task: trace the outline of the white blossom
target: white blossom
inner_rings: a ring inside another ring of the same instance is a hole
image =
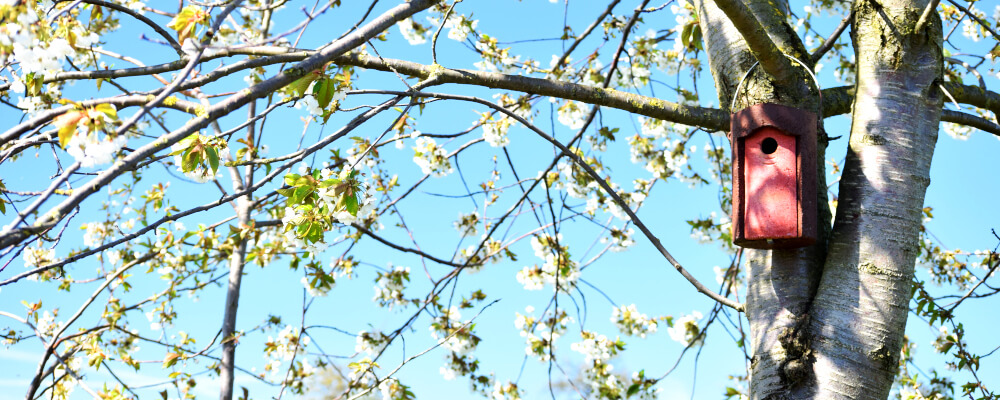
[[[101,139],[96,132],[88,133],[79,128],[77,134],[71,137],[66,147],[66,151],[78,161],[84,168],[111,163],[114,159],[114,155],[126,144],[127,140],[126,136],[118,136],[113,138],[108,135],[104,135]]]
[[[26,247],[23,253],[24,267],[36,267],[49,264],[55,261],[55,249],[47,249],[41,246],[41,242],[37,247]]]
[[[643,338],[648,334],[656,332],[658,325],[655,319],[651,319],[645,314],[639,313],[634,303],[628,306],[613,307],[611,320],[619,329],[622,333]]]
[[[702,314],[697,311],[693,311],[691,315],[685,315],[673,321],[673,325],[668,329],[668,333],[671,338],[685,346],[697,346],[703,343],[704,338],[698,325],[698,321],[702,318]]]
[[[410,45],[418,45],[426,43],[426,38],[419,25],[414,22],[411,18],[406,18],[406,19],[399,21],[396,25],[403,37],[408,41]]]
[[[441,177],[445,176],[453,172],[453,168],[450,163],[447,152],[441,147],[431,138],[421,136],[416,139],[416,144],[413,148],[415,152],[414,161],[421,169],[424,174],[430,174],[434,176]]]

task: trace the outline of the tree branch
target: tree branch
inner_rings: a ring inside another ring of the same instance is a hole
[[[994,135],[1000,137],[1000,125],[981,117],[974,115],[957,111],[949,110],[942,110],[941,121],[970,126]]]
[[[367,57],[354,52],[334,59],[335,63],[385,71],[397,70],[399,73],[426,79],[433,76],[437,83],[452,83],[482,86],[497,89],[504,89],[574,100],[623,110],[647,116],[683,124],[701,127],[714,131],[729,131],[728,113],[720,109],[687,106],[655,98],[615,90],[583,85],[569,82],[497,73],[444,68],[439,66],[429,66],[402,60],[386,59],[380,60],[374,57]]]
[[[1000,94],[976,86],[966,85],[951,82],[947,82],[942,84],[958,101],[991,111],[1000,118]]]
[[[481,104],[492,108],[515,120],[558,148],[563,155],[571,159],[588,173],[628,216],[631,221],[638,227],[652,244],[671,265],[700,292],[721,304],[740,312],[744,311],[744,306],[728,298],[722,296],[708,288],[695,278],[665,249],[660,241],[635,214],[628,205],[590,165],[583,161],[580,157],[554,138],[519,116],[503,107],[492,102],[474,97],[457,95],[421,92],[400,92],[384,91],[388,94],[395,94],[419,97],[430,97],[466,101]]]
[[[303,75],[319,68],[334,58],[360,46],[379,33],[387,29],[399,21],[431,6],[435,0],[415,0],[392,8],[360,30],[341,40],[337,40],[294,66],[265,81],[244,90],[209,108],[182,127],[162,136],[157,140],[142,147],[117,162],[110,168],[104,171],[78,191],[36,221],[33,226],[11,231],[0,236],[0,249],[15,245],[27,239],[32,235],[47,230],[53,226],[85,199],[124,172],[133,168],[140,161],[177,142],[222,116],[226,115],[256,99],[263,97],[291,83]]]
[[[767,73],[777,78],[778,82],[786,84],[791,83],[795,78],[794,67],[791,62],[778,48],[768,35],[766,31],[748,7],[740,0],[714,0],[715,4],[724,12],[746,41],[750,51]]]
[[[853,18],[853,9],[848,16],[844,18],[834,31],[819,48],[816,49],[810,56],[812,63],[816,63],[831,49],[842,34],[850,24],[850,23]]]
[[[0,135],[0,148],[10,141],[17,138],[24,133],[44,125],[58,116],[77,108],[73,105],[68,105],[42,112],[36,116],[11,128]],[[110,104],[119,109],[127,107],[141,106],[147,104],[151,97],[144,95],[127,95],[122,96],[81,101],[77,103],[80,107],[87,108],[102,104]],[[201,104],[178,99],[162,103],[158,107],[169,108],[195,115]]]
[[[83,2],[104,7],[110,8],[128,15],[140,21],[148,26],[167,41],[170,46],[176,51],[178,55],[184,55],[181,46],[168,32],[148,18],[128,8],[121,5],[100,0],[83,0]]]

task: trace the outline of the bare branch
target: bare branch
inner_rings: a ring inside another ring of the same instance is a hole
[[[585,162],[564,145],[528,121],[499,105],[479,98],[466,96],[423,92],[400,92],[384,91],[388,94],[408,95],[418,97],[431,97],[466,101],[486,105],[516,120],[559,149],[563,155],[570,158],[588,173],[615,202],[620,207],[625,211],[629,218],[643,233],[664,258],[686,279],[700,292],[721,304],[740,312],[744,311],[744,306],[730,299],[723,297],[705,286],[684,269],[682,265],[665,249],[660,241],[635,214],[628,205],[590,165]]]
[[[949,122],[973,127],[1000,137],[1000,125],[981,117],[974,115],[957,111],[949,110],[943,110],[942,113],[941,120],[945,122]]]
[[[794,67],[771,39],[766,31],[748,7],[740,0],[714,0],[716,5],[725,13],[747,43],[750,51],[767,73],[775,77],[780,83],[789,84],[795,79]]]
[[[848,16],[844,18],[831,35],[827,38],[825,42],[810,55],[810,59],[814,63],[818,62],[833,46],[849,25],[853,18],[853,9]]]
[[[920,17],[915,27],[915,31],[919,32],[923,31],[927,24],[930,20],[931,13],[935,11],[940,1],[941,0],[931,0],[927,5]]]
[[[429,66],[402,60],[384,59],[384,63],[373,57],[366,57],[356,53],[352,53],[333,59],[339,64],[356,66],[385,71],[393,69],[403,74],[424,78],[434,77],[437,83],[454,83],[481,86],[497,89],[503,89],[575,100],[597,105],[610,107],[664,120],[705,128],[714,131],[725,131],[729,130],[728,113],[719,109],[687,106],[659,99],[616,90],[589,86],[569,82],[497,73],[444,68],[439,66]]]
[[[165,30],[160,26],[148,18],[128,8],[121,5],[100,0],[83,0],[83,2],[104,7],[110,8],[128,15],[140,21],[148,26],[167,41],[172,48],[180,55],[184,54],[179,43]]]

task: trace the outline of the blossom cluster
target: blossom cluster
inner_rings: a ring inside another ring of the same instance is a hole
[[[698,325],[698,321],[703,317],[701,313],[693,310],[692,314],[683,316],[672,321],[668,329],[668,333],[671,339],[676,341],[685,346],[700,346],[704,341],[704,336],[701,329]]]
[[[444,378],[450,380],[456,377],[470,374],[478,369],[478,361],[471,354],[481,340],[479,336],[472,333],[472,326],[469,321],[462,322],[460,313],[457,307],[453,306],[448,309],[441,308],[439,311],[441,315],[435,318],[431,324],[430,329],[433,338],[450,352],[446,357],[446,364],[440,368],[440,372]]]
[[[214,180],[219,176],[218,169],[221,153],[228,153],[228,146],[224,140],[214,138],[195,133],[185,138],[171,146],[174,162],[177,167],[177,171],[182,173],[188,178],[197,183],[204,183]]]
[[[687,127],[655,119],[640,118],[642,133],[629,138],[631,161],[638,164],[644,164],[647,171],[657,178],[662,179],[673,177],[683,180],[687,178],[682,172],[688,167],[689,154],[696,151],[696,146],[686,147],[684,140],[670,138],[677,135],[682,138],[686,136]]]
[[[296,392],[301,392],[304,386],[305,379],[315,374],[316,370],[310,363],[299,360],[293,361],[296,356],[306,355],[306,349],[311,339],[307,336],[300,336],[299,330],[287,324],[284,329],[278,333],[277,338],[269,336],[264,348],[264,356],[267,361],[265,368],[273,377],[288,376],[283,382],[288,385]],[[282,374],[282,366],[285,362],[289,365],[287,373]]]
[[[568,291],[575,285],[580,276],[579,265],[571,259],[567,246],[559,243],[563,243],[561,233],[555,238],[546,234],[532,236],[531,244],[536,256],[545,261],[542,265],[527,266],[517,273],[516,280],[523,285],[526,290],[540,290],[547,284],[556,285],[559,290]]]
[[[413,160],[421,169],[423,173],[438,177],[443,177],[453,172],[453,168],[449,160],[447,151],[442,147],[438,146],[434,139],[426,137],[418,137],[414,148],[415,154]]]
[[[583,378],[584,383],[588,385],[592,394],[592,398],[605,398],[610,399],[623,398],[635,396],[640,399],[653,399],[657,397],[658,390],[653,387],[656,381],[645,377],[644,371],[637,371],[629,378],[613,373],[614,367],[609,361],[625,348],[625,343],[619,339],[612,340],[603,335],[587,331],[581,331],[582,341],[571,344],[571,349],[584,355],[586,368]]]
[[[517,65],[520,60],[520,55],[514,56],[510,56],[510,48],[499,48],[497,39],[485,34],[481,34],[478,41],[474,45],[475,49],[480,53],[482,60],[474,63],[474,66],[481,71],[496,72],[509,74],[517,71]],[[531,69],[534,63],[525,63],[525,68]]]
[[[464,213],[459,212],[458,220],[453,223],[453,225],[461,237],[467,237],[476,236],[478,233],[478,226],[480,222],[480,218],[478,212]]]
[[[635,244],[635,242],[632,237],[634,234],[634,229],[631,228],[625,229],[612,228],[609,233],[609,237],[602,238],[601,243],[610,243],[609,251],[616,252],[621,252],[626,250],[630,247]]]
[[[363,353],[370,357],[374,357],[378,355],[388,346],[390,338],[380,331],[376,331],[370,332],[363,330],[357,334],[356,340],[355,351],[358,353]]]
[[[649,188],[649,182],[637,179],[634,183],[635,190],[631,192],[619,189],[614,184],[612,187],[625,204],[632,210],[636,210],[646,198]],[[632,220],[622,207],[610,196],[604,198],[604,205],[613,216],[618,219],[624,221]],[[619,235],[619,241],[626,241],[629,239],[624,236],[631,236],[629,235]]]
[[[389,378],[382,381],[379,385],[379,390],[383,400],[405,400],[414,398],[413,394],[406,385],[402,385],[396,378]]]
[[[56,260],[56,253],[54,248],[44,248],[40,240],[36,248],[29,246],[24,249],[22,257],[26,268],[42,266],[52,263]]]
[[[461,322],[461,314],[457,307],[453,306],[449,309],[440,309],[441,315],[435,318],[430,327],[432,337],[440,343],[447,349],[460,355],[468,353],[475,349],[481,339],[471,332],[471,327],[466,327],[467,322]]]
[[[565,311],[559,310],[558,314],[547,312],[540,318],[533,317],[534,308],[528,305],[525,309],[526,314],[515,313],[514,327],[519,330],[520,336],[525,338],[526,345],[525,350],[526,355],[535,357],[541,361],[548,361],[555,349],[555,341],[565,333],[569,324],[572,320]]]
[[[398,305],[404,305],[409,302],[403,297],[403,292],[409,279],[410,268],[400,266],[390,267],[390,271],[384,273],[378,272],[375,282],[375,295],[373,299],[379,306],[392,308]]]
[[[301,283],[309,295],[315,297],[324,297],[336,286],[335,273],[328,273],[323,269],[321,264],[317,262],[311,262],[306,265],[306,276],[301,277]]]
[[[476,252],[480,245],[475,244],[461,250],[459,256],[459,261],[467,264],[466,269],[470,272],[479,272],[487,261],[493,264],[498,263],[503,260],[506,248],[504,247],[503,243],[492,238],[488,238],[483,245],[482,249]]]
[[[276,189],[278,193],[287,197],[286,205],[283,210],[282,223],[285,228],[284,235],[286,242],[292,246],[302,249],[312,254],[316,254],[325,250],[328,245],[324,239],[325,233],[333,228],[334,224],[349,225],[363,221],[370,222],[375,221],[375,199],[369,192],[370,188],[368,183],[361,180],[357,172],[346,168],[336,177],[329,168],[311,169],[303,163],[298,170],[299,174],[287,174],[284,179],[289,188]]]
[[[480,121],[483,131],[483,139],[492,147],[503,147],[509,144],[508,131],[512,123],[510,118],[505,116],[499,119],[495,119],[488,114],[483,114],[483,118]]]
[[[574,130],[578,130],[582,128],[586,122],[589,112],[589,110],[579,102],[568,100],[557,109],[558,121],[569,128]]]
[[[656,333],[658,325],[655,319],[651,319],[645,314],[639,313],[634,303],[628,306],[613,307],[611,322],[615,324],[621,332],[627,335],[638,336],[645,338],[647,334]]]
[[[521,391],[515,383],[509,382],[502,384],[497,380],[495,379],[489,399],[492,400],[521,400]]]

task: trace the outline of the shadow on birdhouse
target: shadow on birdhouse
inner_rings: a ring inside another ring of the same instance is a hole
[[[767,249],[804,247],[814,243],[817,235],[816,148],[817,117],[814,113],[796,108],[773,104],[757,104],[732,114],[730,136],[733,158],[732,172],[733,188],[732,235],[734,244],[742,247]]]

